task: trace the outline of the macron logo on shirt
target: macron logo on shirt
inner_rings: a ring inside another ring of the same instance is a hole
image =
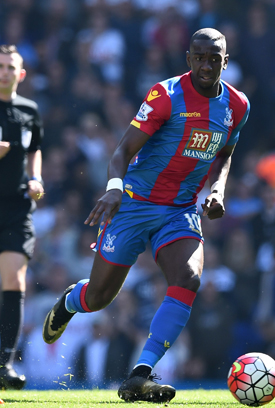
[[[181,112],[180,115],[180,117],[201,117],[201,113],[197,112]]]

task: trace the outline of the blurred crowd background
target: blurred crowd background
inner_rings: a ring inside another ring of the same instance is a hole
[[[0,7],[0,42],[17,45],[27,71],[27,78],[19,87],[19,94],[37,101],[44,122],[45,134],[43,145],[43,173],[46,195],[39,202],[34,218],[37,235],[35,254],[29,265],[24,326],[17,358],[17,370],[27,375],[29,388],[115,387],[128,375],[148,334],[150,321],[166,292],[166,283],[148,248],[132,268],[123,289],[114,302],[102,312],[74,316],[62,338],[51,346],[42,341],[42,325],[46,314],[67,286],[89,276],[94,255],[89,245],[97,240],[97,227],[84,226],[84,221],[97,200],[105,191],[108,161],[116,145],[136,113],[147,91],[156,82],[189,71],[184,57],[193,31],[205,27],[215,27],[226,35],[230,58],[228,68],[221,77],[246,94],[251,101],[251,113],[234,154],[225,197],[226,215],[220,220],[209,221],[203,217],[202,223],[205,239],[205,266],[201,284],[188,325],[173,347],[155,368],[164,381],[181,388],[206,381],[226,382],[227,372],[236,357],[249,351],[261,351],[275,357],[275,154],[274,150],[275,134],[274,110],[275,106],[275,0],[49,0],[2,0]],[[199,208],[208,192],[206,186],[199,199]]]

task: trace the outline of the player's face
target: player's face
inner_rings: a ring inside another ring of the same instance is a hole
[[[219,86],[222,70],[227,68],[228,60],[228,54],[225,54],[225,44],[222,40],[216,41],[199,39],[194,41],[190,48],[190,52],[187,52],[187,65],[191,68],[192,72],[191,76],[194,88],[202,95],[208,97],[215,97],[219,95],[220,91]]]
[[[24,79],[26,73],[24,69],[22,69],[22,61],[21,56],[15,53],[13,54],[0,54],[0,92],[7,93],[11,93],[17,89],[18,83]]]

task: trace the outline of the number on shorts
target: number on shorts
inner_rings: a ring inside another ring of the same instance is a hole
[[[195,230],[197,230],[201,235],[202,233],[201,229],[200,216],[199,218],[198,214],[192,213],[193,214],[186,213],[188,214],[184,214],[185,218],[186,218],[189,224],[190,229]]]

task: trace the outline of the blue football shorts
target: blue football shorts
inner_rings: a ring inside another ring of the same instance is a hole
[[[140,253],[144,252],[148,241],[151,241],[152,252],[156,261],[158,252],[161,248],[175,241],[186,238],[196,239],[202,242],[204,241],[201,229],[201,220],[195,204],[188,207],[175,207],[155,204],[145,201],[141,201],[133,199],[125,192],[122,197],[122,203],[120,209],[115,215],[111,223],[99,226],[97,242],[94,249],[99,252],[102,258],[106,261],[110,263],[122,266],[132,266],[136,261]]]

